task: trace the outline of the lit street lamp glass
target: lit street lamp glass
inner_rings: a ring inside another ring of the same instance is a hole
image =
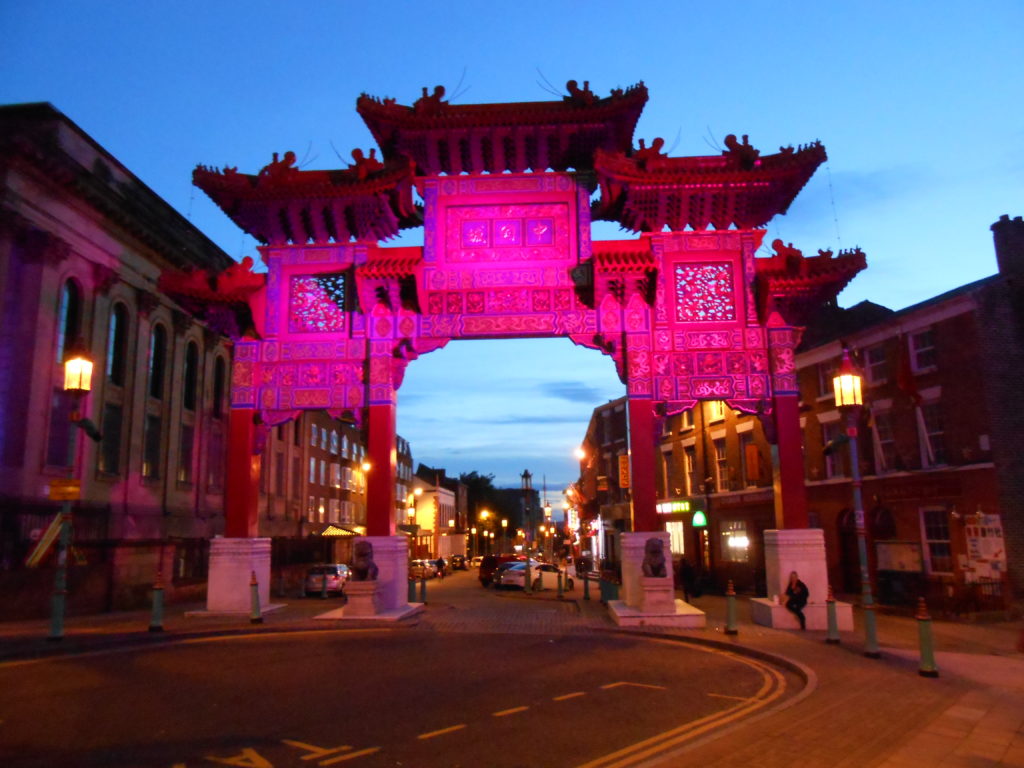
[[[508,520],[506,519],[502,519],[501,521],[501,525],[503,529],[507,528],[508,524]]]
[[[581,447],[577,447],[574,452],[577,459],[581,461],[586,458],[586,454],[585,450]]]
[[[471,530],[471,534],[476,535],[477,533],[477,529],[476,527],[472,527]]]
[[[94,364],[89,357],[82,342],[77,342],[69,352],[69,356],[64,365],[64,389],[69,392],[83,394],[89,392],[91,388],[91,382]]]
[[[836,375],[833,379],[836,406],[840,408],[859,406],[863,405],[862,392],[862,377],[854,367],[847,350],[844,350],[842,361]]]
[[[361,466],[363,472],[369,472],[372,466],[370,462],[366,461],[364,461]]]

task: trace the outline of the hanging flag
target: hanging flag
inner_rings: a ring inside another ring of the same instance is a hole
[[[25,564],[26,568],[34,568],[39,564],[57,539],[61,529],[62,519],[61,513],[57,513],[46,530],[41,537],[36,545],[26,559]]]

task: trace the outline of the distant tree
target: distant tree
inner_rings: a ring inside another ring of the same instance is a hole
[[[459,480],[468,487],[468,503],[470,519],[475,520],[478,511],[485,508],[498,512],[498,500],[499,496],[493,482],[494,474],[482,474],[474,470],[470,472],[460,474]]]

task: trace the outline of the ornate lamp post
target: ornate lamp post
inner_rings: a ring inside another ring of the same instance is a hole
[[[876,621],[868,565],[862,492],[862,485],[857,438],[859,418],[863,404],[862,389],[862,377],[853,364],[848,350],[844,349],[841,364],[833,380],[836,405],[846,418],[846,435],[849,442],[854,511],[862,589],[862,604],[864,611],[865,644],[864,655],[870,658],[880,658],[876,629]]]
[[[60,529],[57,553],[57,565],[52,598],[50,640],[61,640],[64,635],[64,620],[67,589],[67,557],[72,535],[71,500],[80,498],[80,487],[74,488],[76,440],[78,428],[87,428],[80,413],[81,401],[91,389],[93,363],[83,342],[79,339],[70,350],[64,364],[64,390],[71,402],[66,479],[60,516]]]

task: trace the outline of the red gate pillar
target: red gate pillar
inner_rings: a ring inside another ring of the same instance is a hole
[[[768,341],[772,368],[773,400],[773,417],[778,449],[778,471],[774,480],[775,515],[777,529],[807,528],[809,524],[804,474],[804,464],[799,409],[799,390],[794,357],[803,329],[785,325],[776,313],[768,321]]]
[[[232,408],[229,414],[229,425],[225,490],[225,536],[231,538],[255,538],[258,533],[258,510],[260,455],[254,452],[257,428],[254,409],[244,408]]]
[[[774,417],[778,443],[779,464],[774,495],[776,528],[807,528],[809,523],[807,506],[802,445],[802,430],[800,424],[798,394],[781,393],[774,396]]]
[[[395,487],[397,462],[396,449],[396,407],[394,401],[373,403],[368,406],[368,458],[371,466],[367,476],[367,536],[390,536],[395,534]]]
[[[655,421],[652,401],[648,399],[639,399],[629,398],[627,408],[630,461],[630,477],[632,504],[632,528],[634,532],[649,532],[661,530],[656,510],[657,495],[655,485]]]

